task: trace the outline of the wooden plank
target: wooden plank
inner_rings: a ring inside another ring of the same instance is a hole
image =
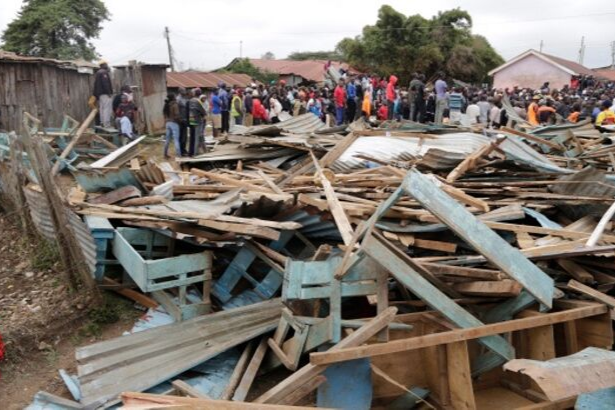
[[[332,164],[357,140],[359,136],[352,132],[351,132],[341,140],[319,160],[320,167],[325,168],[329,167]]]
[[[258,175],[262,178],[271,189],[273,191],[278,194],[282,195],[286,195],[285,194],[275,183],[269,176],[265,174],[262,170],[258,169],[257,171]]]
[[[568,229],[553,229],[534,226],[513,224],[509,223],[490,221],[483,220],[483,223],[494,230],[500,230],[514,232],[523,232],[535,234],[540,234],[556,236],[569,239],[584,239],[588,238],[589,234],[585,232],[576,231]],[[603,235],[602,240],[611,243],[615,243],[615,235]]]
[[[280,232],[274,230],[269,228],[236,223],[224,222],[213,220],[199,219],[198,225],[218,230],[224,232],[232,232],[245,235],[273,240],[278,240],[280,236]]]
[[[473,388],[468,350],[466,341],[453,342],[446,345],[446,351],[448,384],[452,403],[455,409],[475,410],[476,406]]]
[[[457,245],[454,243],[440,241],[430,240],[421,239],[415,238],[412,245],[419,248],[437,251],[448,253],[455,253],[457,249]]]
[[[521,284],[530,293],[545,306],[551,308],[555,282],[535,265],[498,235],[430,181],[414,168],[404,180],[402,185],[421,205],[430,211],[475,249],[485,256],[488,260]]]
[[[121,287],[122,285],[118,282],[112,279],[107,277],[103,277],[103,284],[113,286],[111,290],[136,302],[145,307],[154,309],[158,307],[158,303],[154,300],[143,294],[137,291],[130,289]]]
[[[133,198],[141,197],[141,191],[136,187],[131,185],[127,185],[96,197],[89,200],[89,203],[96,204],[112,204]]]
[[[321,374],[325,370],[327,366],[316,366],[309,363],[291,375],[256,399],[254,403],[278,403],[303,384],[307,383],[313,378]],[[394,320],[397,309],[390,307],[360,328],[331,348],[328,352],[334,352],[347,347],[359,346],[367,341]]]
[[[373,345],[339,349],[335,351],[319,352],[310,354],[310,362],[315,365],[322,365],[360,358],[369,357],[412,350],[460,341],[476,339],[482,337],[571,321],[607,313],[607,306],[595,304],[559,312],[549,313],[544,315],[513,320],[470,328],[461,329],[405,339],[401,339]]]
[[[615,298],[612,297],[574,280],[570,280],[567,285],[568,288],[574,290],[587,296],[593,299],[605,304],[611,308],[615,308]]]
[[[253,341],[249,341],[243,351],[237,363],[225,388],[220,397],[221,400],[230,400],[239,384],[247,368],[252,351],[254,347]]]
[[[268,337],[266,334],[261,340],[244,373],[238,385],[232,398],[233,401],[245,401],[263,360],[267,351],[267,343]],[[286,403],[290,405],[295,403]]]
[[[468,171],[474,168],[478,165],[478,161],[483,157],[489,155],[500,144],[505,140],[505,137],[496,137],[495,141],[491,141],[487,143],[468,156],[449,173],[446,178],[446,182],[452,183],[462,176]]]
[[[213,399],[206,394],[199,391],[184,381],[179,379],[175,380],[171,383],[175,390],[189,397],[195,398],[208,399]]]
[[[557,259],[556,261],[558,265],[562,268],[571,276],[575,279],[583,283],[593,283],[595,280],[593,275],[583,267],[575,262],[571,260],[567,259]]]
[[[125,392],[121,394],[124,409],[156,409],[168,407],[185,410],[189,409],[200,410],[247,410],[251,409],[258,410],[313,410],[313,407],[294,406],[256,403],[236,402],[221,400],[213,400],[183,397],[131,392]]]
[[[345,245],[349,245],[352,241],[353,233],[352,227],[339,201],[331,184],[324,174],[322,169],[313,153],[310,154],[317,170],[317,174],[323,187],[326,196],[330,211],[334,219]]]
[[[197,168],[191,168],[190,172],[196,175],[207,178],[214,181],[221,182],[224,184],[236,187],[243,188],[253,191],[265,193],[277,193],[268,187],[264,187],[259,185],[255,185],[245,181],[225,176],[212,172],[205,171]]]
[[[453,285],[453,288],[460,293],[470,296],[506,297],[513,297],[519,295],[522,289],[521,285],[514,281],[507,279],[500,281],[480,281],[461,283]]]

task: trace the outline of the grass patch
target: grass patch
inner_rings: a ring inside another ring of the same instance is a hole
[[[52,269],[60,259],[59,249],[54,243],[45,240],[41,240],[36,248],[35,253],[31,257],[31,264],[32,268],[40,271]]]

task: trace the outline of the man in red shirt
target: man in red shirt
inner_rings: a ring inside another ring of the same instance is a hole
[[[342,125],[344,120],[344,113],[345,109],[346,99],[345,83],[343,79],[340,79],[334,91],[334,98],[336,110],[336,125]]]

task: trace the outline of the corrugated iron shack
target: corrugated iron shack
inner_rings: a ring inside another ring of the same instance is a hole
[[[92,90],[94,65],[84,61],[68,61],[34,57],[27,57],[0,50],[0,128],[8,131],[21,129],[23,111],[27,111],[42,120],[44,124],[52,126],[61,124],[64,115],[67,114],[79,121],[85,119],[90,110],[87,103]]]
[[[165,121],[163,113],[163,105],[167,94],[166,77],[168,65],[164,64],[146,64],[132,61],[127,65],[115,66],[112,74],[114,85],[114,91],[118,93],[122,85],[128,85],[132,87],[135,103],[139,109],[136,126],[139,132],[146,132],[149,134],[157,134],[164,133],[165,127]]]

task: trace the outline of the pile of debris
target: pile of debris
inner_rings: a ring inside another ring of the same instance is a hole
[[[2,153],[13,173],[23,169],[22,188],[36,226],[42,231],[62,213],[92,276],[102,288],[113,290],[150,309],[147,317],[128,335],[77,349],[78,375],[62,374],[76,402],[39,392],[32,406],[107,407],[122,402],[126,408],[300,408],[298,404],[328,408],[360,409],[459,408],[566,408],[615,396],[612,312],[615,299],[607,294],[615,285],[615,232],[611,220],[615,212],[614,135],[601,134],[588,123],[533,128],[510,113],[510,126],[496,130],[418,124],[406,121],[373,125],[362,122],[329,129],[310,113],[273,125],[235,128],[198,157],[168,163],[140,153],[143,138],[114,150],[109,136],[86,130],[90,121],[57,131],[26,124],[26,136],[0,135]],[[44,146],[53,165],[51,175],[66,169],[74,179],[62,184],[62,211],[45,211],[40,204],[54,208],[44,173],[34,172],[28,149],[19,151],[19,140],[26,147]]]

